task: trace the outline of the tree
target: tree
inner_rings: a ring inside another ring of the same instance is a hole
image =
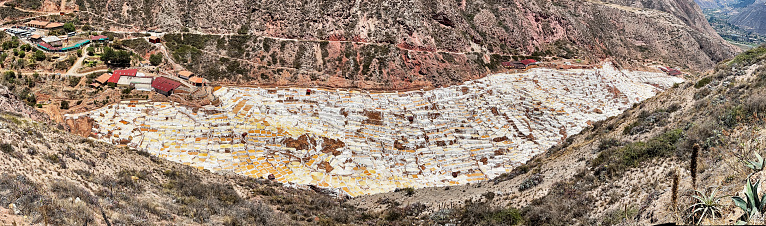
[[[13,71],[9,71],[11,70],[7,71],[3,74],[3,76],[4,80],[11,84],[15,82],[16,77],[16,73]]]
[[[69,107],[69,102],[65,100],[61,102],[60,103],[60,108],[63,109],[68,109]]]
[[[94,56],[95,54],[95,48],[91,47],[87,47],[87,49],[86,49],[88,53],[89,56]]]
[[[131,53],[127,51],[121,50],[115,50],[109,47],[104,47],[104,49],[101,58],[102,61],[108,64],[123,66],[129,66],[131,61],[130,56],[131,58]]]
[[[34,94],[30,94],[25,98],[27,102],[30,106],[34,106],[37,102],[36,97]]]
[[[46,54],[41,50],[37,50],[33,55],[33,59],[37,61],[44,61],[46,58]]]
[[[78,57],[81,57],[83,53],[82,49],[78,49],[77,52]]]
[[[32,47],[28,44],[23,44],[25,45],[21,45],[20,48],[20,49],[24,51],[28,51],[32,50]]]
[[[112,48],[108,47],[103,47],[103,49],[101,57],[100,57],[103,62],[107,63],[112,59],[115,57],[115,53]]]
[[[7,41],[3,42],[2,46],[4,50],[7,50],[18,47],[20,43],[19,42],[17,37],[15,36],[13,36],[12,40]]]
[[[69,22],[63,25],[63,29],[67,32],[73,32],[75,31],[75,27],[73,23]]]
[[[24,58],[26,56],[26,52],[22,51],[20,51],[19,50],[18,55],[20,58]]]
[[[116,58],[117,59],[113,60],[114,64],[124,66],[130,66],[131,58],[131,53],[127,52],[129,51],[125,51],[119,50],[121,51],[117,51]]]
[[[150,63],[155,66],[156,66],[162,63],[163,62],[163,58],[161,54],[152,54],[150,57]]]
[[[86,24],[84,25],[83,25],[81,29],[84,31],[89,31],[93,29],[87,24]]]

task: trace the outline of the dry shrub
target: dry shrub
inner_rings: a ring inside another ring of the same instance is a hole
[[[529,225],[572,225],[578,222],[582,224],[586,223],[589,211],[587,207],[595,204],[595,198],[586,193],[596,187],[597,178],[585,171],[581,171],[570,180],[566,181],[560,181],[553,184],[547,196],[533,200],[530,205],[524,208],[523,212]]]
[[[757,93],[753,93],[753,95],[749,97],[745,103],[746,109],[749,112],[753,113],[759,117],[763,117],[764,114],[766,114],[766,94],[759,92],[755,92]]]
[[[93,196],[90,192],[72,182],[61,180],[55,180],[51,185],[51,191],[55,194],[60,198],[68,199],[67,198],[75,199],[79,198],[82,201],[92,205],[97,203],[97,198]]]

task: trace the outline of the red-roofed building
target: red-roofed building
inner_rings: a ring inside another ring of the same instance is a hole
[[[175,89],[179,87],[181,83],[177,81],[163,77],[156,77],[152,82],[152,88],[157,92],[167,96],[171,95]]]
[[[520,62],[527,66],[531,65],[532,64],[536,64],[537,62],[536,60],[532,59],[527,59],[523,60]]]
[[[112,73],[115,75],[122,76],[131,76],[133,77],[137,75],[138,69],[127,69],[125,70],[116,70]]]
[[[152,36],[151,35],[148,39],[150,43],[160,43],[161,41],[162,40],[158,37]]]
[[[673,68],[669,68],[667,72],[669,75],[674,76],[678,76],[682,74],[682,72],[678,70]]]
[[[91,41],[95,42],[98,41],[104,41],[108,40],[108,37],[103,35],[99,35],[95,36],[92,36],[90,37]]]
[[[113,73],[107,81],[107,84],[112,83],[114,83],[115,87],[118,82],[120,78],[120,75],[116,74],[118,73]]]
[[[501,62],[502,66],[508,69],[525,69],[526,67],[526,65],[518,61],[514,61],[510,62]]]

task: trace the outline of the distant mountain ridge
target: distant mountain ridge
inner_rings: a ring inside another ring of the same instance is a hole
[[[754,32],[760,34],[766,34],[766,2],[761,1],[748,6],[744,8],[736,15],[730,18],[729,22],[743,29]]]

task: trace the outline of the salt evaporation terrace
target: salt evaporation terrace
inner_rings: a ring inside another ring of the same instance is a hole
[[[224,87],[214,93],[223,102],[219,107],[207,106],[196,111],[173,103],[136,101],[118,103],[94,111],[66,117],[90,117],[95,120],[92,135],[103,141],[124,144],[176,162],[211,171],[228,171],[252,177],[272,177],[277,181],[294,185],[310,185],[335,189],[351,196],[392,191],[397,188],[458,185],[490,179],[513,168],[571,135],[579,132],[591,122],[619,114],[634,104],[684,80],[659,73],[620,71],[606,63],[601,69],[560,71],[551,69],[535,69],[519,74],[497,74],[456,86],[425,91],[394,93],[373,93],[319,89],[294,88],[276,89]]]

